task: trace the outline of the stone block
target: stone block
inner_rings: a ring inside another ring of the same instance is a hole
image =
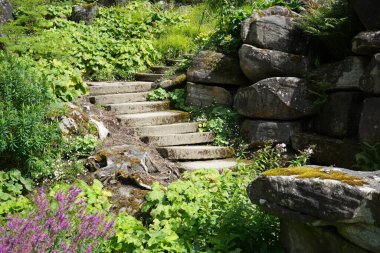
[[[241,134],[245,141],[247,141],[249,145],[253,147],[257,147],[263,144],[268,141],[272,141],[276,143],[284,143],[288,145],[290,144],[290,138],[293,134],[301,131],[301,122],[291,122],[273,121],[251,120],[245,120],[241,127]]]
[[[231,93],[227,90],[221,87],[204,85],[188,82],[186,86],[186,104],[190,105],[199,106],[210,106],[214,104],[218,105],[229,106],[233,104],[233,99]]]
[[[353,137],[357,136],[361,110],[362,104],[365,97],[364,93],[360,92],[337,92],[329,95],[327,102],[323,106],[314,123],[317,132],[323,134],[334,137]]]
[[[361,141],[373,143],[380,143],[380,98],[369,98],[364,100],[363,107],[360,120],[359,129],[359,137]]]

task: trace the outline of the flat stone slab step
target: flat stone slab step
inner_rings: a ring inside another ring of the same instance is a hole
[[[151,68],[151,69],[154,73],[159,74],[165,74],[165,73],[170,71],[174,68],[170,66],[154,66],[152,67]]]
[[[154,82],[164,77],[164,74],[147,73],[138,73],[135,75],[135,79],[138,81],[153,82]]]
[[[246,160],[238,161],[240,160],[232,159],[219,159],[217,160],[193,161],[187,162],[180,162],[177,164],[180,170],[183,171],[194,171],[200,169],[205,169],[207,170],[212,169],[216,169],[220,171],[227,169],[236,169],[239,164],[243,166],[247,166],[251,164],[251,162]]]
[[[148,94],[151,92],[139,92],[137,93],[130,93],[110,94],[104,95],[90,96],[89,99],[91,103],[96,104],[100,104],[104,105],[111,104],[116,104],[134,102],[142,102],[147,100]]]
[[[185,122],[189,121],[189,114],[186,112],[172,110],[172,111],[151,112],[147,113],[130,114],[118,115],[117,118],[127,126],[130,127],[148,126],[155,125],[161,125]]]
[[[165,158],[172,160],[204,160],[215,159],[230,158],[234,156],[234,150],[228,147],[206,146],[174,146],[172,147],[161,147],[157,148],[158,152]]]
[[[92,95],[116,94],[121,93],[129,93],[144,92],[152,90],[154,86],[152,82],[88,82],[90,93]]]
[[[150,145],[155,146],[161,147],[166,146],[189,145],[194,144],[210,143],[214,141],[215,136],[213,133],[209,132],[200,132],[196,133],[175,134],[163,135],[148,136],[140,137],[142,141]]]
[[[151,102],[134,102],[130,103],[112,104],[105,106],[106,109],[113,112],[117,115],[124,114],[132,114],[150,112],[162,111],[166,110],[170,110],[170,101],[153,101]]]
[[[165,62],[168,66],[174,66],[183,62],[185,60],[175,59],[166,59]]]
[[[190,133],[194,133],[198,131],[198,123],[194,122],[190,122],[186,123],[179,123],[163,125],[150,126],[136,127],[129,128],[129,133],[137,136],[158,135],[177,134]]]

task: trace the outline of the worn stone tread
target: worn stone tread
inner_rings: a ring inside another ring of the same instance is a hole
[[[144,92],[152,90],[154,86],[152,82],[91,82],[86,84],[90,85],[89,86],[90,94],[93,95],[118,94],[121,93],[127,93]]]
[[[164,77],[164,74],[147,73],[138,73],[135,75],[135,79],[138,81],[153,82],[154,82]]]
[[[185,122],[189,121],[189,114],[185,112],[172,110],[167,110],[169,111],[151,112],[147,113],[129,114],[118,115],[117,118],[127,126],[132,127],[144,126],[157,125],[162,125],[176,123]]]
[[[225,169],[234,169],[239,165],[237,164],[242,164],[243,166],[247,166],[251,163],[250,162],[245,160],[239,161],[240,160],[230,158],[230,159],[207,160],[203,161],[198,161],[180,162],[176,165],[178,165],[180,170],[183,171],[194,171],[200,169],[204,169],[208,170],[211,169],[215,169],[221,171]]]
[[[205,145],[200,146],[181,146],[165,147],[161,147],[157,148],[158,152],[165,158],[172,160],[204,160],[213,159],[230,158],[234,156],[234,152],[232,148],[228,147],[207,146]]]
[[[153,101],[149,102],[136,102],[128,103],[112,104],[105,106],[106,109],[113,112],[118,115],[123,114],[133,114],[138,113],[153,112],[158,111],[169,110],[170,108],[170,101]]]
[[[138,92],[136,93],[130,93],[110,94],[104,95],[90,96],[89,99],[91,103],[96,104],[100,104],[104,105],[111,104],[115,104],[133,102],[141,102],[146,101],[149,94],[149,92]]]
[[[196,133],[175,134],[163,135],[157,135],[147,136],[141,137],[141,140],[146,143],[150,145],[157,146],[169,146],[186,145],[195,144],[210,143],[214,141],[215,136],[213,133],[209,132],[200,132]]]
[[[162,125],[150,126],[137,127],[133,127],[129,128],[130,133],[135,135],[142,136],[152,135],[156,135],[163,134],[161,135],[170,134],[178,134],[189,133],[193,133],[198,131],[198,123],[196,122],[187,122],[185,123],[178,123]]]

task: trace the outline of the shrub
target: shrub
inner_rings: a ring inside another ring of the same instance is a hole
[[[19,218],[16,216],[11,216],[5,225],[0,227],[0,252],[13,252],[17,253],[30,252],[102,252],[102,241],[112,236],[113,232],[112,227],[114,222],[109,220],[104,214],[86,214],[86,204],[78,199],[81,190],[75,187],[71,187],[67,192],[61,192],[55,195],[55,199],[53,204],[43,191],[39,191],[34,198],[36,206],[36,210],[28,214],[26,218]]]
[[[12,167],[23,168],[25,173],[31,176],[36,176],[44,166],[49,158],[54,156],[55,149],[61,141],[61,137],[58,130],[57,123],[50,121],[46,118],[51,105],[55,102],[49,87],[48,81],[24,58],[16,58],[10,59],[8,56],[0,55],[0,66],[2,70],[0,74],[0,158],[1,156],[0,166],[7,168]]]

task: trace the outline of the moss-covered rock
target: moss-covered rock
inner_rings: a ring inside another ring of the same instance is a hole
[[[287,226],[283,226],[283,236],[290,237],[288,231],[292,231],[291,238],[302,237],[306,232],[318,236],[314,239],[324,245],[331,245],[324,251],[333,252],[380,252],[380,171],[374,172],[358,172],[340,168],[312,166],[304,167],[280,168],[265,172],[251,183],[248,189],[249,195],[253,203],[257,204],[267,211],[280,217]],[[304,248],[305,244],[300,240],[288,241],[287,249]],[[334,251],[334,238],[340,238],[349,243],[342,243],[342,251]],[[294,224],[302,225],[307,231],[296,229]],[[309,251],[288,251],[291,252],[319,252],[320,248]],[[322,237],[327,233],[333,233],[334,236]],[[362,251],[352,251],[358,248]]]

